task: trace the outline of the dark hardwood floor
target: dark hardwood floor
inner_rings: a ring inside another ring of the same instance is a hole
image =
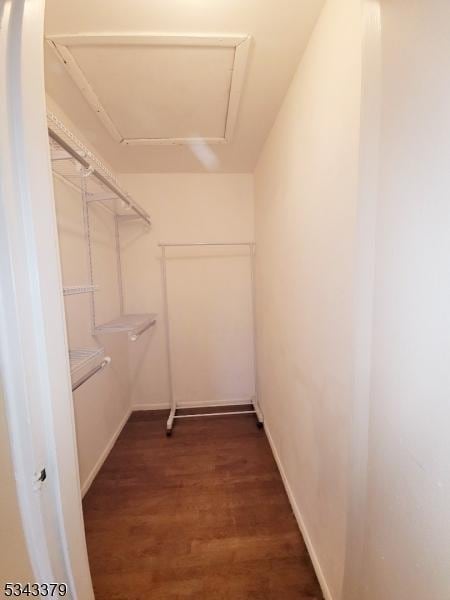
[[[258,430],[253,416],[232,416],[179,420],[170,439],[165,436],[166,411],[133,413],[84,500],[84,512],[89,555],[96,600],[173,600],[178,599],[253,600],[320,600],[322,596],[305,546],[293,515],[264,431]]]

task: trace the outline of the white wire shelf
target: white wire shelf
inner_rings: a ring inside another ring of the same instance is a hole
[[[109,357],[105,357],[103,348],[98,348],[94,349],[90,348],[78,348],[80,349],[69,350],[69,357],[72,385],[72,391],[74,391],[112,361]]]
[[[151,226],[151,219],[147,212],[121,188],[116,178],[82,143],[57,118],[53,113],[47,112],[47,119],[53,172],[58,178],[62,179],[81,193],[84,185],[88,203],[95,202],[99,203],[119,217],[126,217],[133,213],[134,218],[143,220],[147,225]]]
[[[100,364],[104,357],[104,348],[98,348],[94,349],[90,348],[78,348],[80,349],[69,350],[69,357],[71,373],[72,377],[77,376],[85,370],[88,370],[98,364]]]
[[[149,314],[135,314],[125,315],[101,325],[96,326],[95,331],[98,333],[114,333],[127,332],[131,341],[136,341],[140,335],[151,327],[155,325],[157,316],[154,312]]]
[[[63,288],[63,292],[64,296],[80,294],[89,293],[98,291],[99,287],[95,285],[84,285],[80,286],[64,286]]]

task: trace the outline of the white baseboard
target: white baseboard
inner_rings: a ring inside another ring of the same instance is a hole
[[[251,404],[254,400],[251,398],[244,398],[221,400],[210,402],[183,402],[177,403],[177,407],[181,409],[188,408],[215,407],[244,405]],[[133,411],[161,410],[165,409],[169,410],[170,406],[168,403],[162,403],[152,404],[149,403],[145,404],[139,404],[133,405],[132,410]]]
[[[322,591],[325,600],[334,600],[322,569],[304,520],[289,483],[279,455],[272,437],[270,431],[267,421],[265,421],[264,428],[282,479],[294,514],[308,551]]]
[[[108,456],[121,432],[123,428],[127,422],[133,410],[129,409],[120,423],[118,427],[113,435],[99,458],[91,471],[89,475],[81,487],[81,492],[83,498],[90,487],[103,464]]]
[[[169,410],[169,404],[167,403],[157,403],[153,404],[148,403],[144,404],[141,404],[133,405],[132,410],[132,412],[140,411],[161,410]]]

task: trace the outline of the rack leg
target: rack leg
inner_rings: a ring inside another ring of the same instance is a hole
[[[168,437],[171,436],[175,417],[176,409],[174,406],[172,406],[167,422],[166,434]]]
[[[167,422],[166,435],[171,437],[176,411],[176,403],[173,392],[172,372],[171,349],[170,330],[169,311],[166,268],[166,258],[165,247],[162,247],[161,271],[164,307],[164,317],[166,341],[167,362],[168,374],[169,395],[171,407],[169,417]]]
[[[250,244],[251,286],[252,308],[253,339],[254,359],[254,370],[255,392],[252,402],[256,415],[258,428],[262,429],[264,425],[264,421],[263,414],[259,405],[258,398],[258,389],[259,385],[258,368],[257,345],[256,309],[255,271],[255,244]]]
[[[255,411],[255,415],[257,420],[257,427],[261,429],[264,427],[264,420],[263,415],[258,403],[256,395],[252,400],[253,407]]]

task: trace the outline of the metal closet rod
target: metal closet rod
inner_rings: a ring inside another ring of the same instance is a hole
[[[155,325],[157,319],[153,319],[150,323],[148,323],[142,327],[137,331],[130,335],[130,340],[134,342],[135,341],[146,331]]]
[[[56,141],[59,145],[82,165],[87,169],[90,169],[92,174],[111,190],[111,191],[123,201],[143,219],[150,225],[152,224],[149,216],[144,213],[130,201],[130,199],[126,196],[111,182],[106,178],[96,169],[82,156],[72,148],[69,144],[50,128],[48,128],[49,136]]]
[[[72,393],[76,390],[87,381],[97,373],[105,368],[109,364],[111,363],[111,358],[108,356],[103,359],[101,363],[92,369],[87,373],[79,380],[72,386]]]
[[[206,242],[200,242],[198,243],[158,243],[159,247],[177,247],[200,246],[256,246],[255,242],[226,242],[222,243],[218,242],[214,242],[210,243]]]

